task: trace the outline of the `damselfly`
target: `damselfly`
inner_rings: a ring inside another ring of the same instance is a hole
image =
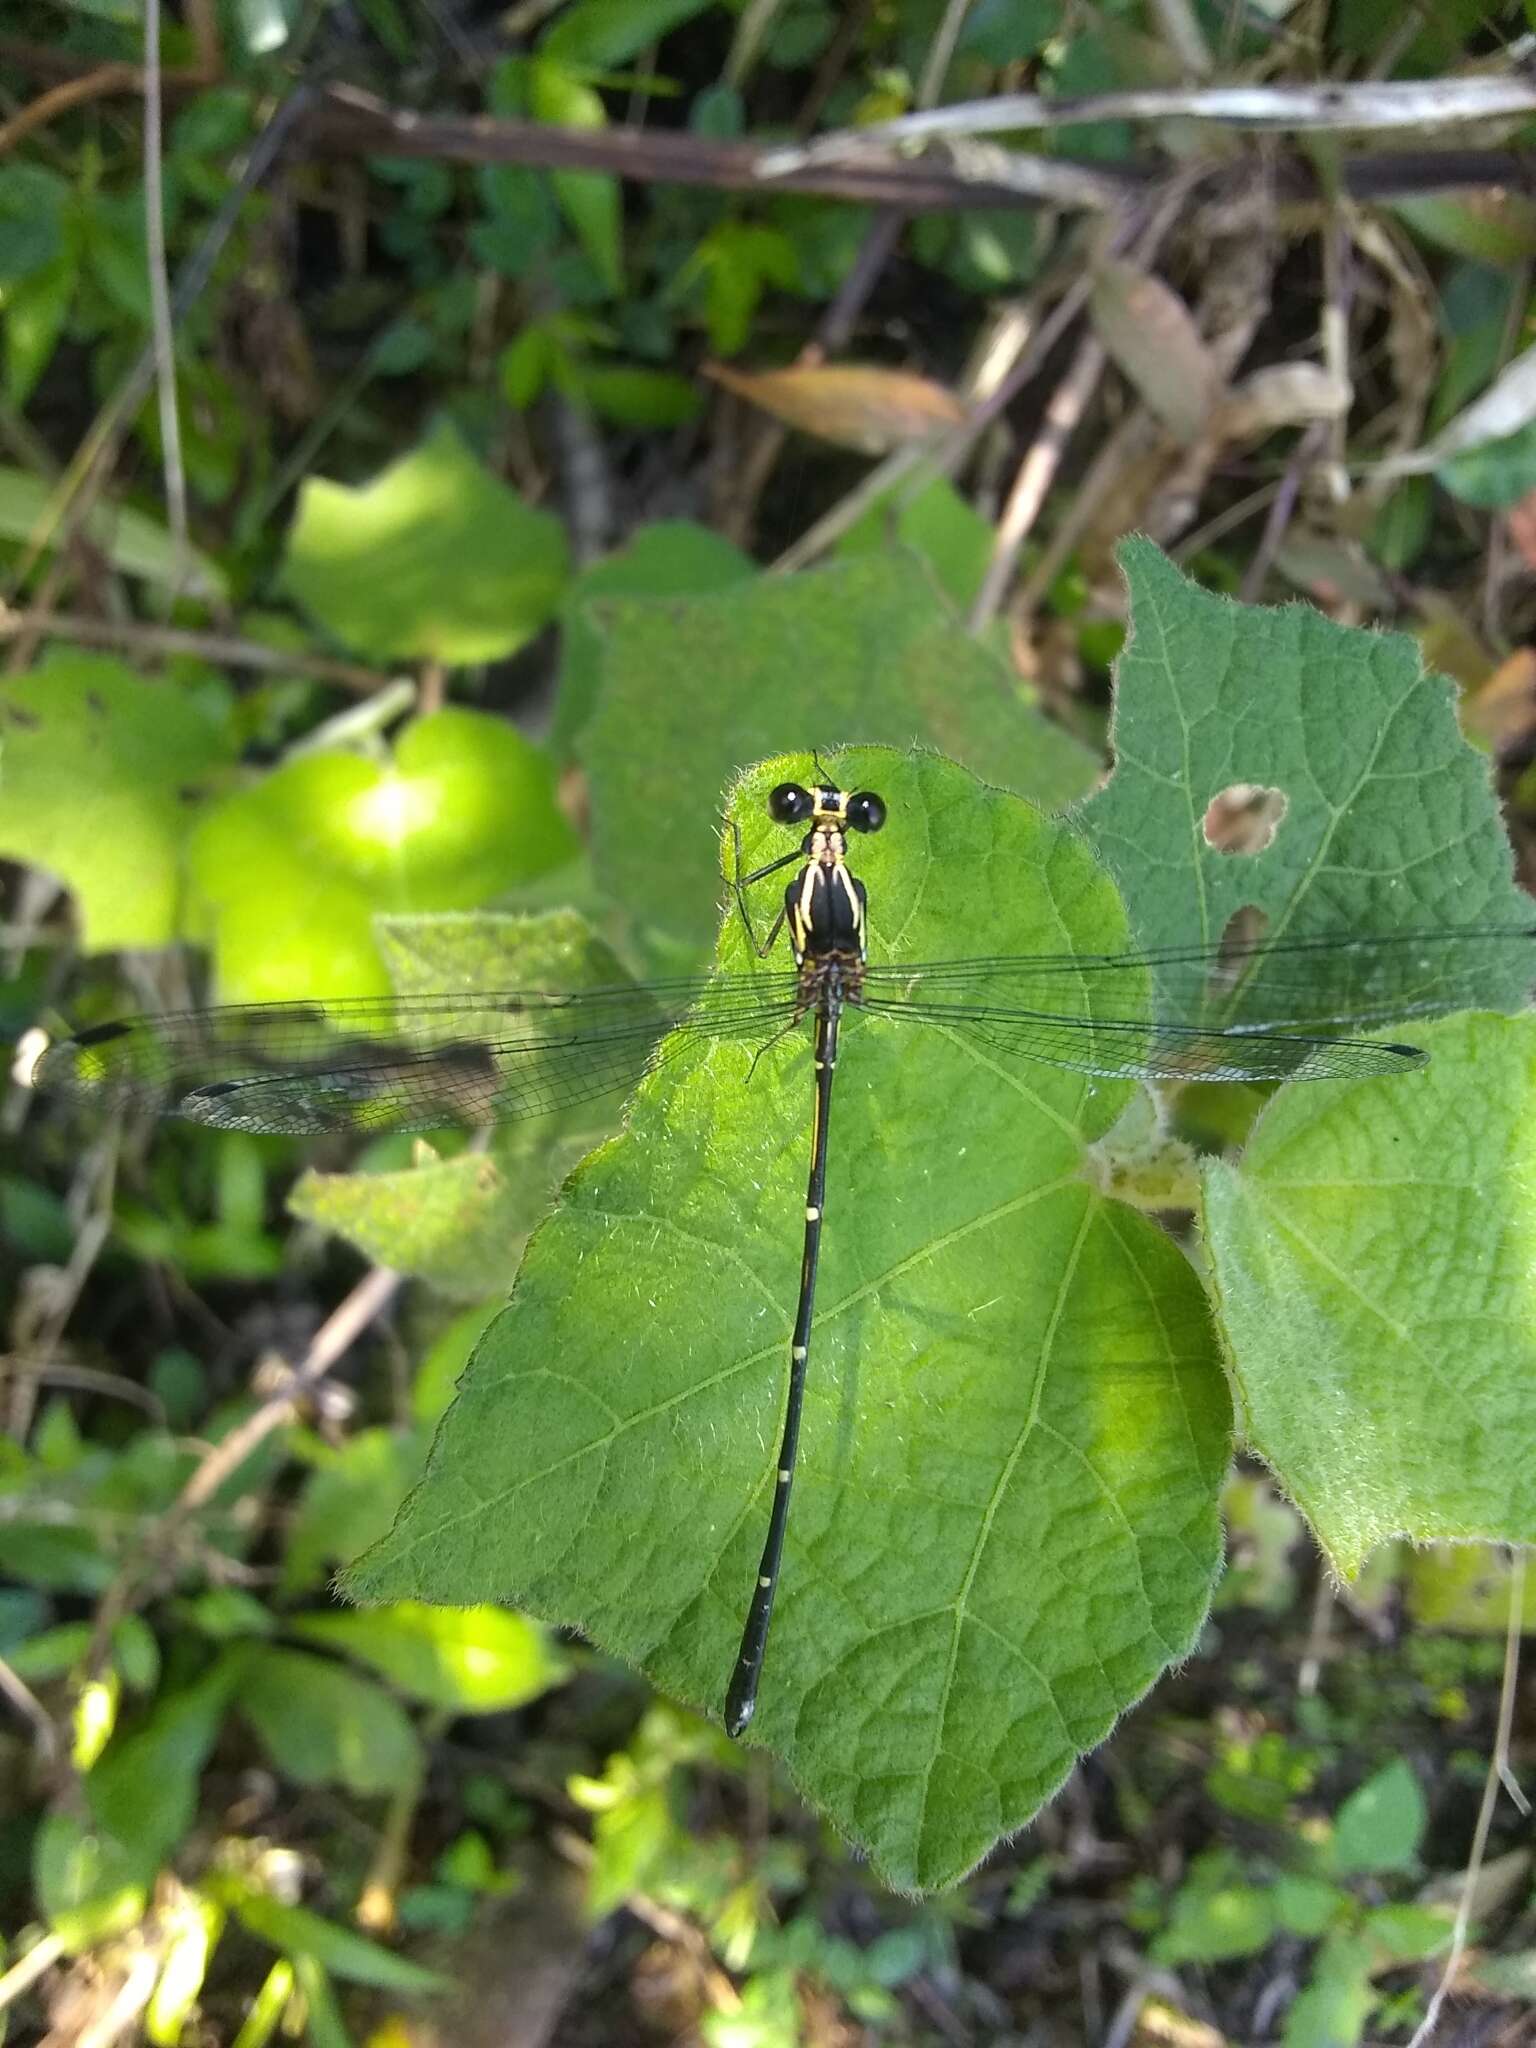
[[[454,1121],[486,1125],[567,1109],[631,1087],[645,1071],[700,1037],[738,1039],[762,1047],[811,1020],[814,1073],[803,1247],[781,1440],[767,1534],[723,1713],[728,1731],[739,1736],[754,1713],[781,1566],[797,1454],[822,1232],[833,1078],[844,1011],[934,1026],[986,1052],[1102,1076],[1155,1082],[1353,1080],[1411,1071],[1428,1057],[1413,1045],[1340,1035],[1407,1017],[1447,1014],[1534,979],[1536,932],[1526,928],[1455,928],[1188,949],[947,959],[923,964],[867,961],[867,888],[848,866],[849,834],[878,832],[887,813],[879,795],[820,784],[781,783],[767,799],[773,822],[804,833],[782,856],[742,875],[739,835],[734,889],[742,920],[760,962],[786,925],[794,972],[760,970],[590,988],[463,992],[362,1001],[308,1001],[215,1008],[109,1022],[25,1053],[23,1079],[228,1130],[303,1134],[429,1130]],[[797,862],[771,929],[759,944],[746,891]]]

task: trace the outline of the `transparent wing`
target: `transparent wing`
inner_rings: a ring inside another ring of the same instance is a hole
[[[782,972],[724,980],[692,979],[573,992],[523,991],[229,1006],[115,1020],[43,1048],[25,1076],[34,1086],[228,1129],[310,1135],[341,1131],[374,1133],[428,1130],[449,1123],[500,1123],[569,1108],[631,1087],[653,1062],[664,1032],[722,1037],[771,1035],[794,1015],[794,978]]]
[[[1333,937],[1214,947],[1156,949],[1108,955],[1048,955],[963,959],[913,967],[881,964],[866,971],[871,1004],[909,999],[1063,1016],[1108,1011],[1126,1031],[1166,1019],[1169,1025],[1228,1034],[1344,1031],[1478,1007],[1511,1008],[1527,1001],[1536,985],[1536,929],[1529,927],[1444,927],[1377,937]]]
[[[949,1028],[965,1039],[1010,1057],[1033,1060],[1102,1077],[1156,1080],[1288,1080],[1355,1079],[1407,1071],[1426,1062],[1427,1055],[1416,1047],[1300,1033],[1261,1033],[1248,1029],[1212,1030],[1135,1018],[1082,1017],[921,998],[890,1000],[867,994],[864,1006],[873,1013]]]

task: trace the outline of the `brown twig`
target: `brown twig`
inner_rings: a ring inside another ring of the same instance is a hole
[[[1311,423],[1300,437],[1272,499],[1258,543],[1245,571],[1240,591],[1240,602],[1250,604],[1258,601],[1270,568],[1288,529],[1306,473],[1326,447],[1330,434],[1331,422],[1320,420]]]
[[[119,649],[148,656],[187,656],[262,672],[296,674],[368,695],[389,685],[390,676],[333,658],[298,651],[273,648],[229,635],[184,629],[130,620],[98,619],[72,613],[42,610],[14,611],[0,602],[0,642],[30,633],[40,638],[66,638],[85,645]]]
[[[969,614],[968,625],[973,634],[982,631],[1001,607],[1024,543],[1042,508],[1069,441],[1092,398],[1107,361],[1106,350],[1092,332],[1082,339],[1072,364],[1047,404],[1042,421],[1020,464],[995,534],[989,564]]]
[[[1421,2022],[1407,2048],[1427,2048],[1465,1952],[1478,1878],[1483,1864],[1500,1786],[1509,1791],[1524,1815],[1530,1808],[1513,1779],[1510,1763],[1510,1749],[1524,1622],[1525,1554],[1513,1547],[1509,1554],[1509,1605],[1505,1656],[1495,1736],[1451,1940],[1442,1973]]]
[[[0,157],[9,153],[30,135],[73,108],[99,98],[141,89],[144,75],[141,67],[127,63],[115,62],[98,66],[83,75],[69,79],[40,94],[0,127]]]
[[[287,1375],[284,1385],[208,1451],[188,1478],[175,1502],[155,1519],[134,1555],[125,1561],[98,1606],[83,1667],[89,1677],[100,1672],[116,1625],[145,1597],[147,1573],[172,1551],[188,1520],[202,1509],[270,1434],[294,1418],[305,1393],[314,1387],[391,1301],[403,1283],[403,1276],[390,1268],[373,1267],[316,1331],[301,1362]]]
[[[37,1752],[44,1764],[51,1764],[59,1752],[58,1732],[46,1710],[28,1686],[4,1659],[0,1657],[0,1691],[19,1715],[32,1726]]]

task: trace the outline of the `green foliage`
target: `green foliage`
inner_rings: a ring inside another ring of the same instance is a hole
[[[311,1961],[335,1978],[387,1991],[425,1993],[443,1989],[442,1977],[300,1906],[286,1903],[255,1887],[241,1875],[231,1872],[219,1882],[216,1894],[254,1937],[283,1952],[294,1964]]]
[[[1354,1574],[1374,1547],[1394,1535],[1532,1541],[1536,1518],[1526,1432],[1533,1365],[1525,1250],[1534,1183],[1525,1135],[1531,1128],[1536,1042],[1529,1020],[1470,1016],[1414,1029],[1434,1056],[1426,1070],[1400,1082],[1283,1095],[1262,1115],[1239,1167],[1211,1160],[1205,1168],[1205,1218],[1219,1312],[1237,1369],[1245,1435],[1278,1473],[1342,1571]]]
[[[1217,944],[1240,909],[1264,913],[1263,936],[1293,939],[1348,930],[1382,933],[1485,924],[1518,928],[1529,920],[1529,902],[1513,883],[1511,860],[1484,762],[1457,732],[1452,691],[1442,678],[1426,675],[1412,639],[1339,627],[1308,606],[1243,608],[1187,582],[1151,542],[1124,542],[1120,556],[1131,592],[1133,631],[1117,668],[1114,728],[1115,773],[1079,814],[1124,892],[1136,938],[1147,946]],[[1201,826],[1207,806],[1222,790],[1240,782],[1280,791],[1287,806],[1271,846],[1256,855],[1228,855],[1208,843]],[[1489,1005],[1522,1001],[1519,972],[1478,992]]]
[[[750,580],[757,573],[751,560],[726,539],[690,521],[669,521],[643,527],[626,546],[578,573],[571,581],[563,604],[561,662],[552,743],[562,755],[575,749],[601,690],[604,653],[603,600],[634,596],[653,600],[721,591]]]
[[[851,555],[882,551],[896,543],[926,560],[944,597],[960,612],[968,608],[980,588],[992,552],[993,530],[946,478],[937,478],[914,495],[900,484],[871,506],[839,541],[838,552]]]
[[[237,1706],[267,1752],[273,1767],[300,1785],[338,1785],[364,1797],[378,1797],[417,1777],[422,1769],[422,1749],[409,1718],[385,1690],[331,1660],[284,1647],[261,1646],[244,1661]]]
[[[219,702],[168,683],[149,682],[113,658],[55,647],[28,673],[8,681],[0,718],[0,852],[52,871],[75,893],[84,942],[90,950],[167,944],[180,927],[181,859],[200,796],[227,772],[232,755]]]
[[[1343,1876],[1412,1868],[1427,1819],[1422,1792],[1410,1766],[1400,1758],[1382,1769],[1347,1800],[1335,1819],[1330,1858],[1332,1868]]]
[[[225,578],[217,565],[194,549],[182,555],[163,524],[134,508],[97,505],[84,522],[84,535],[120,573],[211,600],[225,595]],[[0,466],[0,539],[28,542],[42,528],[54,496],[47,480],[14,468]]]
[[[947,752],[992,782],[1050,805],[1082,793],[1092,774],[1087,751],[1020,702],[1001,663],[951,622],[914,558],[898,550],[786,579],[759,579],[714,595],[656,600],[609,600],[590,613],[605,633],[598,699],[580,740],[594,795],[593,850],[598,878],[635,917],[702,945],[715,925],[720,873],[709,834],[675,830],[677,811],[710,818],[718,808],[720,790],[746,760],[804,746],[806,733],[904,746],[916,739]]]
[[[439,1608],[404,1602],[366,1613],[317,1614],[296,1619],[294,1632],[367,1664],[413,1698],[451,1712],[487,1713],[505,1711],[527,1703],[560,1682],[566,1673],[541,1630],[520,1615],[493,1607]]]
[[[287,544],[283,574],[286,587],[323,629],[357,653],[381,660],[423,658],[453,665],[496,659],[520,647],[554,615],[567,577],[567,551],[562,527],[548,514],[534,510],[476,463],[454,430],[445,424],[361,488],[308,478]]]
[[[1449,1943],[1452,1917],[1446,1911],[1413,1904],[1377,1903],[1380,1879],[1413,1871],[1426,1817],[1422,1791],[1410,1766],[1398,1759],[1384,1767],[1347,1797],[1320,1843],[1315,1831],[1285,1827],[1283,1862],[1222,1848],[1197,1857],[1172,1899],[1151,1948],[1154,1959],[1166,1965],[1215,1963],[1260,1953],[1281,1933],[1319,1943],[1309,1981],[1290,2006],[1283,2037],[1287,2048],[1355,2048],[1383,1999],[1373,1980],[1393,1965],[1430,1958]],[[1347,1880],[1369,1876],[1377,1881],[1372,1900],[1348,1888]]]
[[[876,1160],[906,1201],[829,1199],[843,1223],[825,1248],[824,1310],[769,1688],[755,1724],[805,1786],[902,1885],[948,1883],[1036,1805],[1198,1627],[1215,1567],[1215,1492],[1225,1460],[1225,1408],[1191,1275],[1152,1227],[1094,1196],[1076,1174],[1082,1143],[1105,1129],[1129,1090],[1044,1070],[1020,1087],[936,1036],[919,1059],[868,1024],[845,1055],[860,1074],[837,1105],[843,1159]],[[477,1351],[425,1478],[393,1533],[349,1577],[368,1598],[505,1599],[558,1616],[647,1668],[674,1696],[716,1704],[761,1540],[766,1444],[777,1428],[796,1251],[755,1228],[759,1214],[795,1215],[803,1171],[806,1072],[798,1045],[769,1053],[744,1093],[745,1049],[682,1050],[641,1087],[623,1137],[586,1163],[524,1259],[515,1304]],[[1081,946],[1113,948],[1119,909],[1084,849],[1037,813],[930,756],[869,752],[840,756],[841,773],[882,790],[909,830],[872,843],[866,869],[882,930],[918,959],[952,946],[944,876],[967,871],[993,902],[995,944],[1036,951],[1068,928]],[[767,763],[734,793],[750,862],[766,844],[765,790],[810,770],[803,757]],[[1135,1619],[1101,1640],[1094,1621],[1128,1601]],[[882,1398],[853,1405],[851,1388],[873,1374]],[[721,957],[739,966],[743,938],[728,924]],[[984,1276],[1006,1267],[1018,1278],[1001,1298]],[[1100,1577],[1082,1575],[1085,1517]],[[900,1529],[901,1571],[879,1569]],[[951,1139],[934,1157],[922,1135],[937,1127]],[[923,1481],[913,1487],[910,1446],[921,1441]],[[638,1328],[624,1304],[649,1304]]]
[[[302,755],[210,810],[198,828],[188,855],[202,924],[213,945],[220,994],[227,1000],[266,1000],[306,994],[359,995],[381,992],[389,986],[372,924],[377,913],[447,911],[480,903],[564,863],[574,850],[573,834],[555,804],[552,772],[546,758],[505,721],[450,707],[406,725],[387,761],[331,750]]]

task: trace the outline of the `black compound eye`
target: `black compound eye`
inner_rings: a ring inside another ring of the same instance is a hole
[[[847,804],[846,820],[849,827],[859,832],[872,833],[880,830],[886,819],[886,806],[882,798],[872,792],[862,791],[851,796]]]
[[[768,810],[772,819],[782,824],[798,824],[810,818],[814,809],[814,801],[809,791],[797,784],[787,783],[774,787],[768,798]]]

